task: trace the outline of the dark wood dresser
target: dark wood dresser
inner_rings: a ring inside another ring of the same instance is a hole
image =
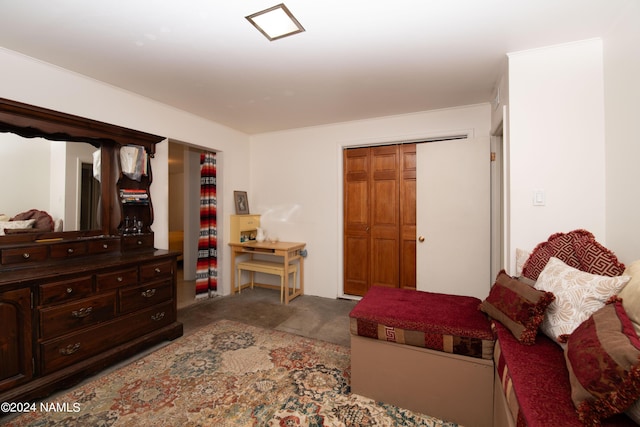
[[[154,249],[153,219],[151,162],[156,146],[164,137],[0,98],[0,132],[12,133],[29,139],[36,137],[71,143],[86,142],[96,148],[100,162],[93,165],[93,176],[99,183],[96,207],[90,211],[97,217],[96,226],[86,230],[52,231],[28,230],[0,236],[0,402],[27,402],[44,397],[57,389],[66,388],[94,373],[163,341],[175,339],[183,334],[182,324],[177,321],[176,284],[178,252]],[[138,175],[131,173],[127,161],[129,153],[136,154]],[[49,176],[44,176],[41,181],[49,183]]]
[[[0,401],[23,401],[43,397],[57,389],[71,385],[88,375],[164,340],[172,340],[182,335],[182,324],[177,322],[176,303],[176,261],[178,253],[159,250],[120,253],[120,237],[83,238],[77,241],[0,249],[2,260],[10,263],[20,252],[23,259],[30,260],[33,253],[49,252],[50,257],[63,246],[86,247],[87,253],[61,263],[50,259],[46,261],[20,262],[20,268],[0,271]],[[99,247],[98,253],[92,253],[91,247]],[[104,246],[113,247],[113,251],[105,251]]]

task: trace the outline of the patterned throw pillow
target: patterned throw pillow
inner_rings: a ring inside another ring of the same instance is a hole
[[[531,255],[524,264],[522,275],[535,281],[551,257],[558,258],[570,266],[589,273],[607,276],[617,276],[623,273],[625,266],[619,262],[615,254],[597,242],[593,234],[585,230],[580,229],[565,233],[557,233],[550,236],[547,241],[539,244],[533,251]]]
[[[555,257],[551,257],[545,268],[540,274],[535,285],[536,289],[553,293],[556,299],[549,306],[541,326],[541,331],[558,343],[566,342],[566,338],[570,334],[596,311],[604,306],[611,296],[616,295],[629,282],[630,276],[620,276],[612,277],[590,274],[569,266]]]
[[[523,282],[510,277],[503,269],[498,275],[488,297],[480,304],[479,309],[501,323],[510,330],[514,337],[524,344],[534,344],[538,329],[544,317],[544,313],[548,306],[554,299],[554,295],[549,292],[540,291]]]
[[[28,219],[30,220],[8,221],[4,221],[0,222],[0,235],[5,235],[4,229],[21,229],[32,228],[35,222],[35,219]]]
[[[640,397],[640,341],[619,299],[616,299],[596,312],[573,332],[568,340],[565,352],[565,358],[569,372],[573,403],[577,409],[580,420],[586,425],[600,425],[600,421],[610,416],[624,411]]]
[[[631,279],[618,295],[622,300],[623,307],[634,326],[636,333],[640,336],[640,259],[628,265],[623,275],[631,276]],[[640,400],[637,400],[625,413],[638,424],[640,424]]]
[[[623,274],[631,277],[631,278],[627,285],[620,291],[619,296],[623,300],[623,305],[628,315],[633,323],[637,333],[640,334],[640,260],[637,260],[629,265],[625,270]]]

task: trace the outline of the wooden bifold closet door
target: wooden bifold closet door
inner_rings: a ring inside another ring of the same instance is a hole
[[[350,295],[364,295],[371,286],[416,288],[416,144],[393,145],[347,149],[343,153],[344,195],[344,293]]]

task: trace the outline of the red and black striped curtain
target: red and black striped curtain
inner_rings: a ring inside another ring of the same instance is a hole
[[[198,243],[198,256],[196,274],[196,294],[212,293],[217,290],[217,209],[216,186],[216,158],[214,153],[208,152],[202,152],[200,159],[200,235]]]

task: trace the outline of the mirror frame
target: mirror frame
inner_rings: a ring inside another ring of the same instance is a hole
[[[48,238],[74,238],[101,235],[117,235],[121,216],[117,187],[120,172],[119,171],[117,155],[121,146],[130,144],[143,146],[151,158],[155,153],[155,145],[167,138],[73,115],[2,98],[0,98],[0,132],[8,132],[29,138],[39,137],[50,140],[59,141],[87,142],[101,150],[101,206],[100,210],[101,230],[14,234],[9,236],[0,236],[0,244],[30,241]]]

